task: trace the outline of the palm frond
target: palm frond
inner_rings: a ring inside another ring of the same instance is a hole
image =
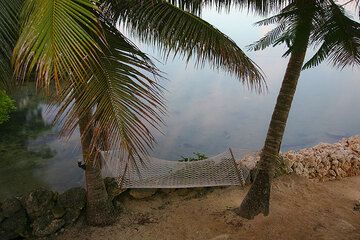
[[[64,102],[55,120],[63,123],[63,133],[68,134],[74,131],[79,117],[86,113],[86,109],[93,108],[93,114],[91,122],[89,124],[94,130],[92,145],[93,149],[106,144],[108,148],[120,150],[128,154],[129,160],[134,160],[136,156],[140,156],[147,155],[149,149],[151,149],[155,141],[152,130],[156,130],[160,131],[160,126],[163,124],[162,117],[165,111],[164,102],[162,96],[162,89],[158,84],[156,79],[160,77],[158,69],[153,65],[149,58],[119,32],[109,25],[105,25],[106,32],[106,36],[109,41],[109,49],[100,61],[101,65],[94,71],[94,75],[90,77],[88,81],[79,88],[73,85],[63,92]]]
[[[324,21],[316,29],[312,37],[312,42],[316,45],[322,45],[310,60],[304,65],[304,69],[316,66],[325,60],[327,60],[334,66],[342,68],[348,66],[360,65],[360,24],[346,16],[344,9],[338,5],[332,2],[330,7],[330,11],[325,11]]]
[[[263,37],[259,40],[252,44],[248,46],[248,50],[253,51],[263,50],[264,49],[270,46],[280,42],[279,39],[282,39],[282,35],[283,36],[287,33],[283,31],[286,29],[286,24],[287,23],[283,22],[270,31]]]
[[[123,0],[117,5],[113,5],[111,10],[114,23],[119,20],[125,22],[128,28],[135,35],[139,37],[142,41],[150,43],[160,48],[166,58],[171,54],[183,56],[188,62],[193,56],[196,60],[196,66],[203,66],[207,61],[215,69],[222,69],[227,72],[234,75],[250,87],[261,89],[263,82],[263,77],[257,65],[250,59],[245,54],[232,40],[217,29],[202,19],[171,4],[162,0],[147,1],[139,0]],[[107,9],[110,9],[112,1],[108,2]]]
[[[253,12],[262,15],[268,15],[269,13],[278,11],[295,0],[166,0],[170,3],[177,6],[182,9],[190,12],[194,14],[200,15],[203,9],[209,7],[214,7],[218,10],[229,10],[233,7],[241,9],[245,9],[249,11],[249,12]]]
[[[21,17],[21,31],[19,39],[15,47],[13,61],[15,68],[15,73],[23,79],[35,72],[38,86],[47,88],[53,83],[60,90],[62,80],[70,78],[72,80],[76,79],[82,81],[84,73],[88,72],[92,63],[97,61],[100,50],[98,37],[102,35],[96,14],[98,10],[93,0],[26,0]]]
[[[10,63],[11,55],[16,41],[18,36],[19,28],[18,18],[19,16],[22,3],[22,0],[15,0],[11,1],[0,1],[0,46],[1,44],[0,53],[0,84],[4,87],[8,85],[12,77],[12,73]]]

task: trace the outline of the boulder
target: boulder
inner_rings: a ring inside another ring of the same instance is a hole
[[[65,221],[65,226],[70,225],[76,222],[76,220],[80,217],[81,213],[81,210],[77,209],[67,209],[65,214],[63,218]]]
[[[104,181],[109,198],[112,201],[118,196],[127,190],[128,189],[120,188],[120,187],[117,181],[113,178],[108,177],[104,179]]]
[[[72,188],[66,191],[58,196],[58,202],[57,202],[59,206],[65,208],[65,209],[68,208],[74,209],[81,210],[85,207],[86,203],[86,193],[84,189],[79,187],[75,187],[77,188]]]
[[[39,217],[34,221],[32,225],[33,231],[33,235],[37,237],[44,237],[53,234],[62,228],[65,224],[65,220],[63,219],[55,219],[52,214],[46,214],[46,215]]]
[[[54,218],[59,219],[63,217],[66,213],[66,209],[60,206],[57,206],[52,209],[52,213],[54,217]]]
[[[0,239],[12,239],[21,236],[26,236],[29,228],[29,222],[26,213],[24,209],[21,209],[7,218],[1,222],[0,227]]]
[[[86,193],[84,189],[79,187],[75,188],[70,189],[63,193],[59,195],[56,209],[60,210],[58,211],[59,217],[62,213],[62,216],[65,222],[65,225],[69,225],[74,223],[79,217],[86,204]],[[56,218],[55,214],[54,215]]]
[[[129,193],[133,198],[138,199],[142,199],[147,198],[152,196],[156,193],[158,189],[131,189]]]
[[[17,198],[13,197],[13,198],[6,199],[2,204],[2,213],[5,218],[8,218],[15,214],[17,212],[23,209],[21,203]]]
[[[39,217],[44,215],[54,207],[56,198],[56,194],[53,192],[48,190],[42,189],[38,189],[23,197],[21,200],[25,209],[31,220],[34,220]]]

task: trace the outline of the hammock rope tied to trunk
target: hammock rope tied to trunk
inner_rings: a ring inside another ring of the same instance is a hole
[[[126,164],[126,161],[120,161],[126,155],[119,151],[105,151],[101,152],[102,160],[102,173],[103,177],[114,177],[122,188],[180,188],[203,187],[219,186],[240,185],[244,185],[250,173],[249,169],[244,165],[241,164],[241,160],[244,156],[246,152],[244,150],[234,151],[230,149],[213,157],[202,160],[186,162],[165,160],[152,157],[147,157],[142,159],[141,164],[139,159],[135,159],[136,165]]]

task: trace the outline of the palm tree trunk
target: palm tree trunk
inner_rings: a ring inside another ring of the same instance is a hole
[[[268,130],[264,146],[258,166],[257,175],[253,184],[242,202],[240,207],[235,210],[236,213],[241,216],[248,219],[252,219],[257,215],[261,213],[266,217],[269,213],[269,205],[271,184],[271,180],[274,166],[278,159],[279,152],[288,117],[302,67],[304,62],[310,34],[310,26],[306,30],[298,31],[296,36],[295,45],[296,46],[292,52],[277,100]]]
[[[94,154],[91,154],[91,150],[90,148],[92,136],[92,129],[88,127],[91,117],[91,112],[90,110],[79,119],[79,127],[80,129],[83,157],[86,163],[85,174],[86,181],[87,203],[87,221],[89,225],[98,226],[103,226],[108,225],[114,222],[114,215],[113,206],[110,200],[109,200],[105,185],[101,175],[101,170],[100,161],[99,157]]]

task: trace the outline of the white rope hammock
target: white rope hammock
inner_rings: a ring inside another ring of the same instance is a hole
[[[173,161],[166,160],[150,157],[143,159],[143,164],[139,164],[139,159],[135,159],[138,165],[126,165],[125,161],[119,159],[126,159],[124,154],[119,151],[111,151],[101,152],[102,158],[102,173],[103,177],[115,177],[122,188],[179,188],[202,187],[218,186],[239,185],[243,185],[249,174],[249,170],[239,162],[246,152],[244,150],[236,151],[230,149],[222,153],[203,160],[187,162]]]

